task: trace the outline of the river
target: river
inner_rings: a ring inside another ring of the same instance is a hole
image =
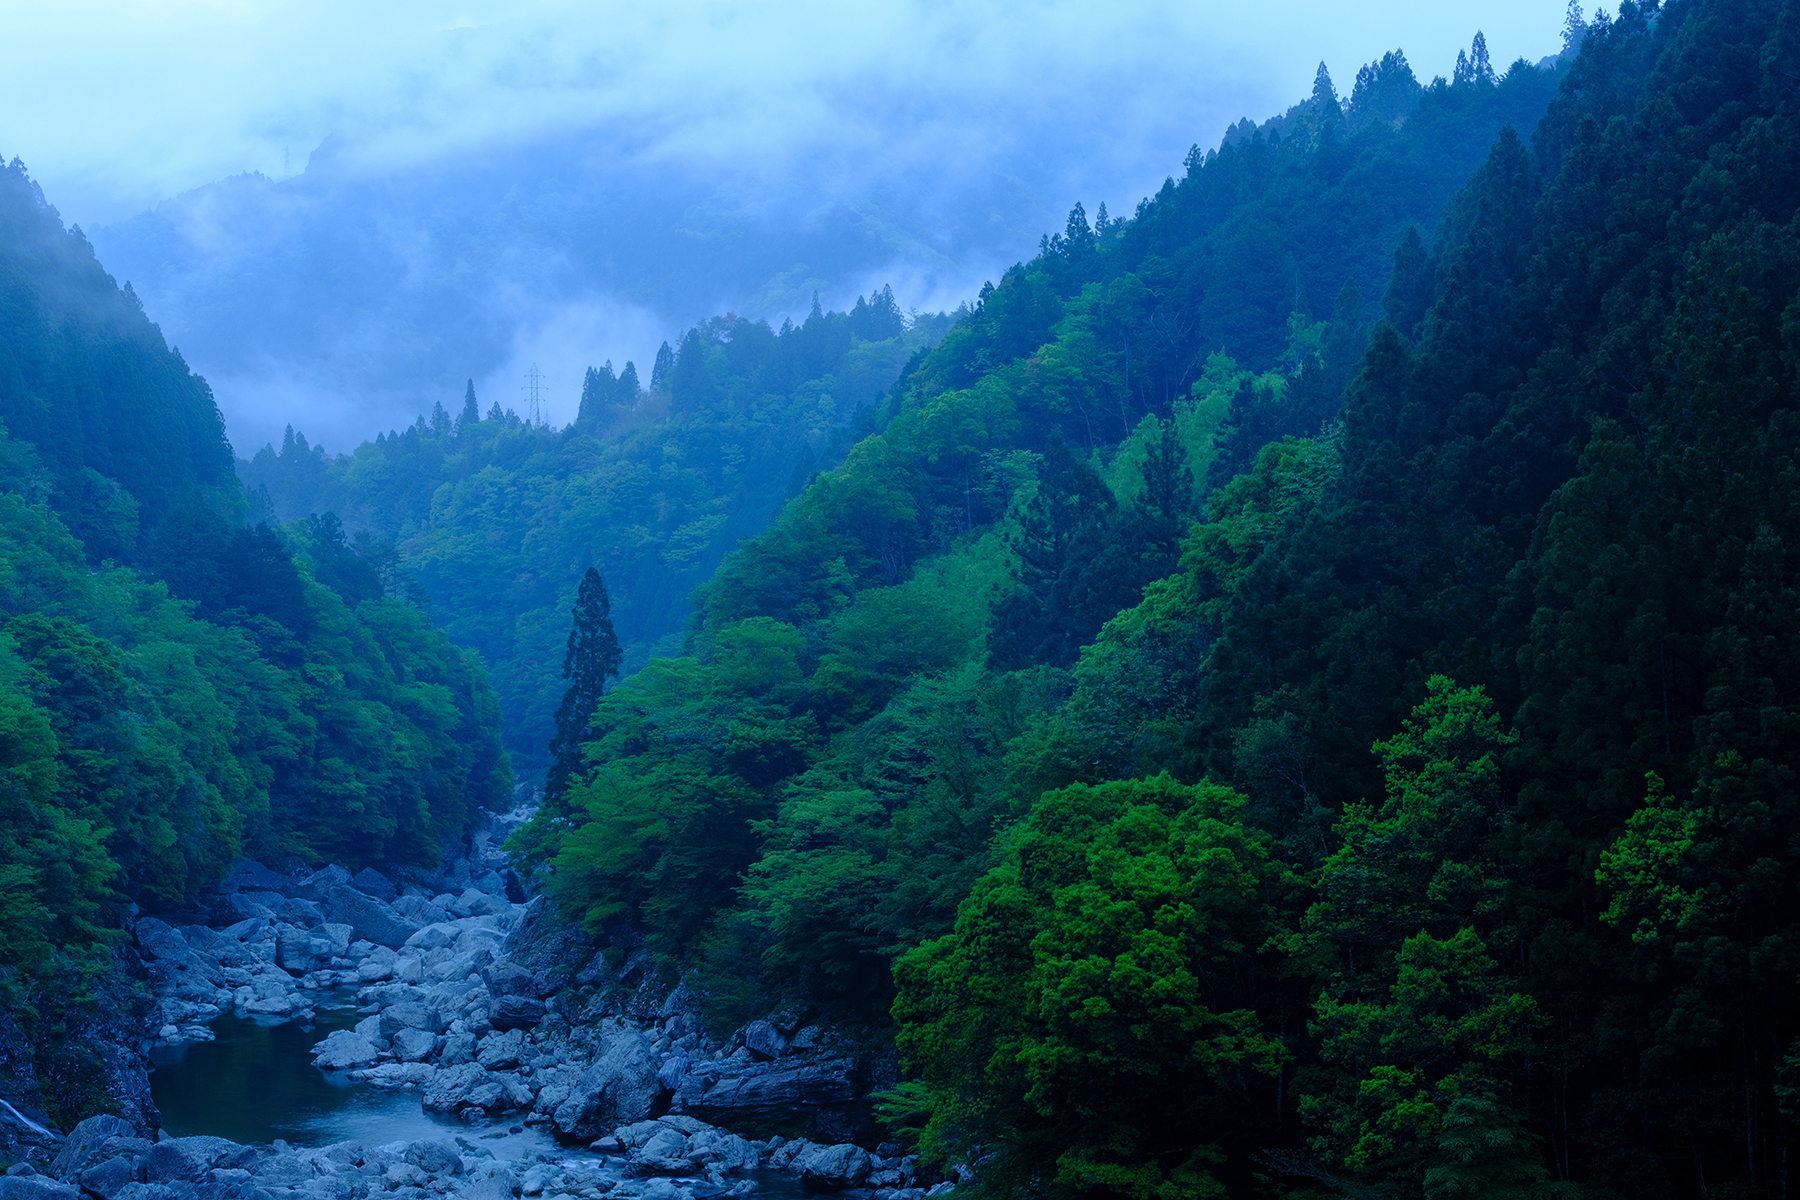
[[[550,1136],[516,1123],[479,1128],[425,1114],[416,1089],[383,1090],[327,1075],[311,1064],[313,1045],[332,1031],[352,1028],[358,1021],[353,993],[326,995],[315,1006],[317,1020],[307,1027],[295,1022],[265,1023],[224,1013],[210,1024],[215,1040],[159,1047],[152,1051],[151,1090],[168,1132],[175,1136],[207,1134],[246,1144],[267,1144],[279,1139],[296,1146],[314,1146],[349,1140],[375,1145],[428,1138],[473,1137],[503,1160],[558,1151]]]

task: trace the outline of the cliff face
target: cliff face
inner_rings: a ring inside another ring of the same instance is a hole
[[[0,1161],[45,1166],[62,1148],[59,1131],[69,1129],[81,1118],[96,1113],[114,1114],[128,1122],[139,1136],[154,1137],[162,1122],[151,1095],[145,1030],[155,1003],[143,987],[143,966],[132,947],[116,949],[87,1002],[66,1007],[61,998],[39,994],[0,1009],[0,1098]]]

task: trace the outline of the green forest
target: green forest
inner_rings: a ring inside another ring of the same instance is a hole
[[[784,1006],[817,1012],[891,1050],[900,1078],[874,1098],[888,1136],[932,1163],[973,1168],[956,1191],[994,1197],[1786,1197],[1790,1140],[1800,1136],[1800,4],[1793,0],[1624,0],[1614,16],[1571,9],[1560,56],[1496,67],[1479,34],[1448,77],[1422,80],[1398,50],[1264,122],[1242,121],[1123,218],[1085,208],[955,313],[904,313],[890,288],[780,327],[727,313],[691,327],[647,369],[592,367],[568,428],[537,426],[466,388],[405,429],[333,455],[298,433],[237,459],[210,393],[14,161],[0,188],[0,996],[43,1032],[44,1079],[79,1073],[70,1017],[112,962],[127,912],[177,910],[242,857],[355,866],[431,861],[522,785],[542,798],[508,849],[557,922],[654,962],[700,997],[721,1032]]]
[[[434,628],[415,606],[393,599],[376,568],[353,551],[335,518],[280,529],[245,523],[246,505],[213,396],[146,318],[134,295],[102,271],[80,229],[66,230],[17,160],[0,173],[0,678],[0,1007],[32,1038],[42,1079],[64,1081],[65,1091],[41,1097],[48,1113],[81,1117],[92,1055],[80,1038],[129,912],[181,908],[243,857],[316,863],[430,863],[464,836],[478,808],[509,805],[513,772],[500,741],[497,698],[478,659]]]

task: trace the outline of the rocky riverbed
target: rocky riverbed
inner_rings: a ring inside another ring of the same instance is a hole
[[[720,1041],[709,1036],[686,989],[661,992],[641,962],[565,940],[546,968],[542,923],[504,872],[494,830],[467,859],[443,873],[396,878],[334,867],[290,876],[244,862],[224,880],[196,922],[141,919],[135,930],[157,999],[152,1032],[169,1044],[208,1039],[207,1023],[227,1011],[266,1021],[310,1022],[321,996],[354,993],[361,1022],[323,1037],[313,1049],[316,1068],[348,1082],[416,1093],[425,1112],[465,1123],[468,1135],[373,1146],[348,1141],[324,1147],[246,1146],[212,1137],[145,1139],[146,1129],[112,1117],[93,1118],[0,1181],[0,1200],[250,1200],[357,1200],[375,1193],[406,1200],[445,1195],[696,1200],[749,1194],[776,1177],[872,1200],[919,1200],[952,1187],[892,1146],[858,1144],[846,1136],[870,1083],[868,1067],[840,1034],[793,1013],[753,1022]],[[559,1150],[517,1162],[494,1156],[492,1139],[528,1125],[553,1135]]]

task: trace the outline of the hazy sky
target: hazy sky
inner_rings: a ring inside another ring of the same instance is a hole
[[[278,177],[298,171],[325,136],[342,135],[355,159],[380,169],[564,127],[605,123],[642,132],[646,154],[780,169],[788,156],[877,151],[893,132],[865,121],[908,93],[934,118],[978,127],[1041,94],[1080,94],[1127,117],[1178,103],[1194,110],[1196,140],[1216,140],[1224,124],[1242,115],[1265,116],[1305,94],[1318,60],[1326,61],[1346,94],[1359,64],[1402,45],[1422,77],[1444,72],[1477,28],[1485,31],[1496,65],[1555,52],[1563,5],[1556,0],[1237,0],[951,3],[946,0],[594,3],[457,0],[64,0],[51,4],[6,0],[0,7],[7,70],[0,72],[0,152],[21,156],[71,222],[112,222],[183,190],[248,169]]]
[[[610,358],[647,366],[660,339],[725,308],[778,320],[818,290],[827,305],[846,307],[863,288],[893,282],[903,307],[951,307],[1033,249],[1077,199],[1124,214],[1180,167],[1189,144],[1211,147],[1237,118],[1274,116],[1308,95],[1321,59],[1347,97],[1358,66],[1400,46],[1423,81],[1449,71],[1479,29],[1497,67],[1558,52],[1566,0],[1232,0],[954,3],[949,0],[662,0],[621,3],[461,0],[0,0],[0,155],[21,157],[66,220],[90,229],[108,269],[135,282],[151,314],[213,385],[235,444],[246,454],[291,422],[338,450],[459,395],[463,378],[507,401],[530,363],[554,375],[553,418],[570,419],[583,366]],[[280,181],[299,174],[329,138],[330,171],[279,187],[209,189],[129,223],[167,199],[249,171]],[[811,229],[887,244],[890,257],[805,244]],[[722,248],[712,276],[692,255],[710,239]]]

